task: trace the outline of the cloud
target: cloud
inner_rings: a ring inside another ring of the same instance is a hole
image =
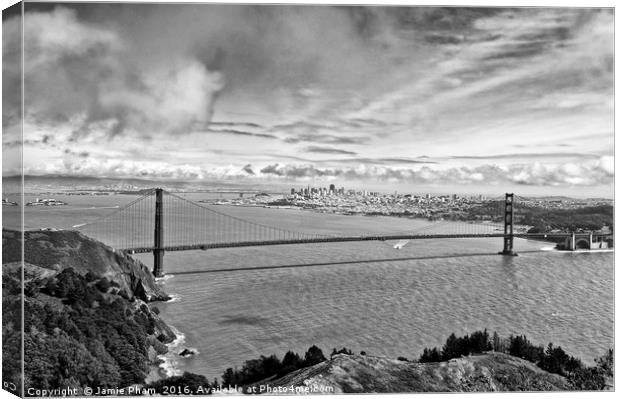
[[[174,6],[129,4],[27,5],[26,34],[26,138],[30,172],[123,176],[140,175],[199,179],[234,176],[255,181],[348,178],[389,185],[403,183],[480,185],[505,183],[565,187],[589,187],[612,182],[608,159],[613,143],[613,9],[539,8],[343,7],[316,6],[179,4]],[[3,108],[4,146],[15,155],[19,139],[19,97],[19,87],[20,25],[8,17],[3,25]],[[580,153],[561,154],[560,147],[578,149]]]
[[[66,148],[63,152],[65,153],[63,154],[70,155],[76,157],[76,156],[80,158],[87,158],[91,155],[90,154],[88,151],[84,151],[76,152],[69,148]]]
[[[243,127],[246,128],[262,128],[262,126],[256,123],[246,122],[234,122],[214,121],[210,121],[207,126],[218,128],[216,127],[235,128]]]
[[[348,160],[340,160],[343,162],[354,162],[368,164],[437,164],[437,162],[429,160],[424,157],[420,157],[416,159],[397,157],[387,157],[383,158],[359,158]]]
[[[195,58],[189,57],[171,59],[164,63],[148,64],[137,58],[124,37],[114,30],[81,21],[74,10],[58,6],[49,12],[27,12],[25,16],[25,110],[27,119],[44,123],[64,123],[71,119],[79,118],[82,123],[75,133],[76,137],[88,135],[99,122],[106,122],[109,128],[107,132],[110,136],[118,134],[132,134],[136,136],[152,137],[160,135],[186,133],[195,120],[209,120],[212,113],[214,98],[224,85],[222,74],[210,70]],[[3,22],[8,26],[4,31],[7,48],[13,48],[20,38],[13,26],[18,25],[18,18]],[[14,64],[2,69],[11,76],[18,74],[15,69],[19,66]],[[13,114],[19,110],[14,109],[6,113]]]
[[[371,139],[368,137],[360,136],[354,137],[350,137],[326,134],[300,134],[294,137],[289,137],[283,140],[287,143],[310,142],[329,144],[354,144],[358,145],[367,143]]]
[[[207,129],[206,132],[224,134],[234,135],[241,136],[245,136],[258,137],[270,139],[278,139],[278,137],[274,135],[265,133],[256,133],[238,130],[228,129]]]
[[[475,167],[432,168],[427,165],[417,169],[405,168],[394,168],[372,165],[361,165],[350,168],[318,168],[311,164],[291,165],[273,164],[261,169],[260,173],[264,175],[270,175],[288,179],[305,178],[342,178],[365,181],[386,181],[404,183],[421,183],[466,184],[485,182],[485,184],[517,184],[539,186],[592,186],[613,183],[613,157],[605,157],[580,163],[546,164],[537,162],[533,164],[517,164],[501,167],[492,164]]]
[[[120,133],[127,129],[148,135],[169,134],[183,134],[188,132],[196,119],[209,120],[211,116],[214,96],[223,86],[222,78],[219,73],[208,71],[204,65],[195,60],[178,60],[164,66],[141,72],[133,86],[127,84],[127,77],[136,71],[127,72],[126,76],[113,78],[98,87],[98,97],[90,113],[90,121],[105,119],[117,120],[115,131]]]
[[[239,165],[199,166],[180,162],[175,164],[157,160],[143,161],[127,159],[123,160],[114,160],[83,150],[74,150],[66,148],[64,158],[45,162],[25,162],[24,169],[25,174],[70,174],[78,176],[92,176],[126,178],[131,177],[190,180],[251,178],[255,182],[275,179],[283,181],[312,180],[327,181],[338,179],[349,181],[397,184],[483,185],[488,186],[499,186],[509,184],[543,187],[590,187],[613,184],[614,175],[614,157],[608,156],[580,161],[557,163],[548,163],[540,162],[503,165],[485,164],[474,167],[463,166],[455,167],[434,164],[406,166],[391,166],[360,163],[346,167],[324,167],[311,163],[274,163],[256,167],[251,164]]]
[[[352,136],[343,132],[352,128],[357,129],[362,127],[377,126],[373,121],[369,120],[353,119],[350,121],[345,121],[332,119],[329,124],[321,124],[304,121],[298,121],[293,123],[276,125],[269,129],[273,132],[278,132],[283,136],[286,143],[310,142],[328,144],[366,144],[370,139],[370,137],[356,135]]]
[[[255,173],[252,169],[252,168],[251,164],[247,164],[241,169],[250,175],[255,175]]]
[[[357,155],[357,153],[355,152],[340,149],[328,147],[309,146],[304,149],[304,151],[311,153],[328,154],[332,154],[353,155]]]
[[[521,153],[499,154],[482,155],[478,156],[470,155],[454,156],[448,157],[449,159],[464,160],[494,160],[511,159],[516,160],[533,159],[546,160],[556,158],[568,158],[591,159],[595,159],[599,157],[599,155],[582,153],[573,153],[551,152],[549,153]]]

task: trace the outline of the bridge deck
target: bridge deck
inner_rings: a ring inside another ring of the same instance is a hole
[[[485,234],[453,234],[401,235],[379,235],[357,236],[327,237],[322,237],[298,239],[256,241],[248,241],[198,244],[184,245],[168,245],[158,249],[169,251],[204,250],[210,249],[276,245],[302,244],[321,243],[346,242],[373,241],[404,240],[438,239],[461,238],[495,238],[504,237],[504,233],[489,233]],[[568,233],[536,234],[525,233],[519,233],[512,235],[516,238],[535,239],[565,238],[572,235]],[[120,250],[133,253],[144,253],[153,251],[156,247],[139,247],[135,248],[125,248]],[[605,236],[613,234],[596,234],[596,236]],[[587,235],[587,233],[581,234],[577,233],[578,236]]]

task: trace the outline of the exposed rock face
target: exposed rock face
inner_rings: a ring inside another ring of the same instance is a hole
[[[145,379],[161,361],[158,356],[168,351],[167,344],[177,338],[171,328],[160,318],[158,309],[147,301],[167,299],[167,295],[157,286],[149,270],[141,263],[77,232],[67,231],[31,231],[25,233],[25,262],[21,261],[21,232],[3,230],[3,326],[3,340],[11,343],[10,347],[18,349],[2,368],[16,386],[23,381],[25,387],[40,389],[52,389],[56,387],[109,386],[123,387],[143,383]],[[21,348],[24,356],[24,372],[21,367]],[[22,330],[22,304],[24,313]]]
[[[190,357],[194,355],[195,353],[196,352],[187,348],[186,348],[180,352],[179,355],[185,357]]]
[[[153,275],[143,263],[109,247],[76,231],[62,230],[64,231],[26,231],[24,235],[25,243],[24,250],[25,262],[44,268],[59,271],[70,267],[80,274],[91,272],[98,276],[106,277],[117,282],[130,297],[134,296],[145,301],[167,300],[169,298],[155,282]],[[3,230],[3,262],[19,262],[21,257],[20,232],[11,230]]]
[[[416,392],[475,392],[504,391],[557,391],[573,389],[564,377],[546,372],[528,361],[501,353],[489,353],[481,355],[466,357],[438,363],[422,363],[402,361],[380,357],[356,355],[336,355],[331,359],[311,367],[291,373],[268,384],[274,387],[306,386],[310,388],[309,393],[393,393]]]

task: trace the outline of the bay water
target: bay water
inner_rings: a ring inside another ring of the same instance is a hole
[[[511,334],[525,334],[534,344],[554,343],[588,364],[614,345],[614,252],[564,252],[552,250],[552,244],[516,239],[517,257],[498,256],[502,243],[501,238],[413,240],[399,250],[393,248],[394,242],[364,242],[271,246],[165,253],[165,277],[159,281],[167,292],[175,297],[172,301],[156,304],[164,320],[175,328],[180,335],[162,364],[168,374],[188,371],[219,378],[227,367],[242,366],[244,360],[272,354],[282,357],[288,349],[303,354],[311,345],[318,345],[328,355],[335,346],[376,355],[417,359],[425,347],[441,346],[450,333],[461,335],[485,328],[506,337]],[[427,225],[423,220],[324,214],[301,210],[248,207],[216,206],[217,210],[251,221],[293,230],[326,234],[363,234],[411,231]],[[132,196],[54,196],[69,203],[66,207],[26,207],[25,224],[27,229],[46,227],[65,228],[95,219],[136,198]],[[18,207],[3,207],[3,226],[18,225]],[[185,348],[197,350],[197,355],[185,358],[177,354]],[[135,255],[149,265],[153,264],[151,254]],[[189,199],[207,198],[207,194],[192,194]]]

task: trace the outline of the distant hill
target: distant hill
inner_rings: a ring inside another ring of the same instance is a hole
[[[84,176],[49,175],[40,176],[24,175],[24,191],[28,193],[50,192],[54,193],[77,190],[128,191],[137,191],[157,187],[161,187],[171,191],[207,192],[209,191],[256,192],[262,191],[275,192],[289,191],[289,184],[281,183],[277,184],[272,182],[258,183],[252,180],[236,179],[202,179],[190,180],[168,179],[104,177]],[[4,195],[21,193],[21,176],[2,176],[2,190]]]

